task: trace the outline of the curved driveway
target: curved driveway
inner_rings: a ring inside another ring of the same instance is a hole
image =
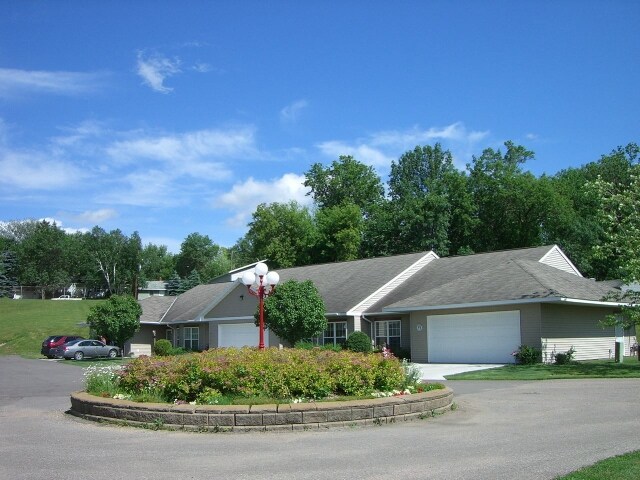
[[[456,393],[457,410],[428,420],[376,427],[336,429],[312,432],[203,434],[144,430],[85,422],[63,413],[69,406],[69,391],[82,389],[82,368],[56,362],[0,356],[0,479],[201,479],[384,479],[550,479],[601,459],[640,448],[639,392],[640,379],[566,380],[531,382],[446,382]]]

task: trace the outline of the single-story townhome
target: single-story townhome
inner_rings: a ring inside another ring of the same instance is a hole
[[[619,312],[620,304],[602,299],[616,287],[611,282],[598,282],[584,277],[557,245],[440,258],[433,251],[277,270],[282,282],[292,279],[313,281],[325,302],[328,327],[317,341],[322,344],[343,343],[351,332],[363,331],[378,345],[385,344],[417,363],[514,363],[513,352],[522,344],[540,348],[546,361],[552,361],[553,355],[575,348],[575,359],[611,358],[614,354],[616,341],[624,341],[625,355],[630,355],[629,348],[636,340],[633,331],[617,331],[612,327],[602,328],[599,322],[607,315]],[[178,296],[155,296],[140,300],[143,311],[140,330],[130,342],[129,349],[134,354],[149,354],[155,339],[164,338],[185,349],[200,349],[258,344],[258,329],[253,322],[258,302],[240,281],[241,273],[253,266],[248,266],[216,279],[215,283],[198,286]],[[266,346],[279,346],[283,342],[272,332],[266,331]]]

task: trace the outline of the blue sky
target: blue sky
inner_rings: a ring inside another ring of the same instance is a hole
[[[392,161],[417,145],[440,143],[451,150],[460,169],[486,147],[499,148],[506,139],[522,144],[537,154],[525,167],[538,175],[596,160],[616,147],[639,139],[640,84],[640,2],[632,1],[277,1],[192,1],[44,1],[4,0],[0,5],[0,221],[49,218],[70,231],[100,227],[139,233],[145,243],[165,244],[176,253],[187,234],[196,231],[228,247],[244,234],[257,203],[294,200],[308,205],[303,175],[315,161],[327,164],[346,153],[375,168],[385,181]]]

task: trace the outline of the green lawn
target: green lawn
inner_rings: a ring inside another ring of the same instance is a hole
[[[640,451],[637,451],[606,459],[595,464],[564,476],[556,478],[556,480],[600,480],[605,479],[628,480],[637,480],[640,476]]]
[[[43,339],[51,335],[59,335],[63,334],[89,336],[89,327],[78,325],[85,323],[90,308],[100,302],[96,300],[68,301],[34,300],[21,299],[15,300],[0,298],[0,355],[19,355],[30,358],[40,358],[40,350]]]
[[[509,365],[502,367],[447,376],[447,380],[537,380],[583,378],[640,378],[640,363],[636,357],[625,357],[623,363],[616,363],[612,360],[594,360],[577,362],[569,365],[540,364],[532,365]]]

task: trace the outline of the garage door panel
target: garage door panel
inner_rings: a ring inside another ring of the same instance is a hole
[[[428,341],[428,361],[436,363],[513,363],[514,359],[511,354],[521,344],[519,311],[508,311],[506,312],[489,312],[469,314],[437,315],[427,317]]]
[[[259,342],[259,328],[252,323],[238,323],[234,324],[222,324],[218,325],[218,347],[241,347],[246,346],[257,347]],[[265,330],[265,344],[268,345],[268,335]]]

